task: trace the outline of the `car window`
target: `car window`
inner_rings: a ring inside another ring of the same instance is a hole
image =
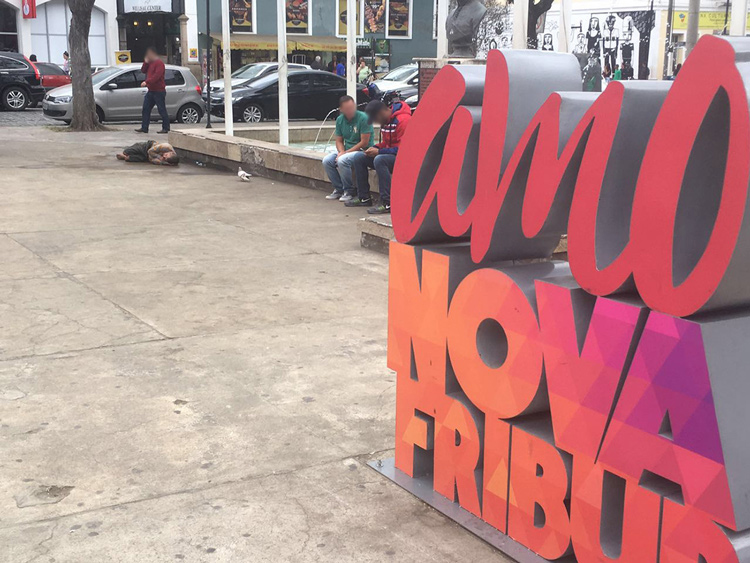
[[[259,77],[267,67],[267,65],[259,64],[250,64],[242,67],[238,70],[231,74],[233,78],[249,79]]]
[[[142,73],[137,73],[136,71],[129,71],[131,72],[126,72],[118,76],[111,81],[116,84],[120,90],[124,89],[139,88],[142,82],[145,78]],[[137,74],[141,74],[142,78],[140,80]]]
[[[393,70],[383,77],[382,80],[393,81],[405,81],[418,69],[413,65],[404,65]]]
[[[297,74],[295,75],[290,75],[288,79],[288,88],[289,92],[297,92],[297,93],[305,91],[309,88],[309,79],[307,74]]]
[[[15,59],[7,57],[0,56],[0,67],[4,70],[25,70],[29,68],[25,62]]]
[[[107,67],[92,75],[92,81],[93,85],[97,85],[106,82],[108,83],[109,79],[113,76],[120,72],[120,69],[113,67]]]
[[[179,70],[169,69],[165,69],[165,84],[168,86],[176,86],[185,84],[185,80],[182,74]]]
[[[60,75],[64,75],[65,73],[62,68],[55,64],[47,63],[36,63],[36,65],[42,75],[49,76]]]
[[[340,88],[345,86],[345,80],[339,77],[326,74],[315,74],[313,77],[313,88]]]

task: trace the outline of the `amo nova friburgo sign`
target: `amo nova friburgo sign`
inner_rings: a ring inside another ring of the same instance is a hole
[[[581,93],[579,63],[570,55],[524,51],[490,52],[485,66],[447,66],[439,72],[425,94],[405,137],[394,174],[393,222],[397,240],[390,247],[388,366],[397,372],[395,471],[405,483],[420,481],[451,507],[455,519],[490,527],[495,545],[524,545],[537,560],[639,563],[726,563],[750,560],[750,503],[750,215],[747,211],[750,170],[750,39],[702,37],[674,82],[611,82],[602,94]],[[564,233],[568,235],[569,263],[547,261]]]

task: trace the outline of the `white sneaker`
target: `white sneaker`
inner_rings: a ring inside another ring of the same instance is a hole
[[[336,190],[334,190],[331,194],[327,195],[326,198],[328,200],[337,200],[341,198],[344,194],[344,192]]]
[[[339,200],[341,202],[347,202],[352,200],[353,198],[353,196],[347,193],[346,193],[340,197]]]

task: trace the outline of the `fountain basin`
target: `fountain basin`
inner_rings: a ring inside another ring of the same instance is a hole
[[[236,172],[239,167],[250,173],[306,187],[323,190],[330,190],[331,186],[322,166],[322,160],[326,154],[326,146],[335,146],[332,139],[335,124],[321,126],[318,122],[310,125],[296,124],[289,129],[290,147],[278,144],[279,134],[277,125],[259,125],[235,126],[234,137],[225,136],[223,128],[207,129],[203,127],[170,131],[169,141],[183,159],[202,163]],[[371,170],[370,188],[377,193],[377,176]]]

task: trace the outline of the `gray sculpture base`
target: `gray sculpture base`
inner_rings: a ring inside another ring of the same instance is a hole
[[[379,473],[414,495],[461,526],[499,550],[519,563],[548,563],[548,561],[537,555],[522,545],[444,497],[433,490],[430,477],[412,478],[394,467],[394,458],[372,461],[367,464]],[[560,563],[570,563],[575,562],[575,557],[567,557],[556,561]]]

